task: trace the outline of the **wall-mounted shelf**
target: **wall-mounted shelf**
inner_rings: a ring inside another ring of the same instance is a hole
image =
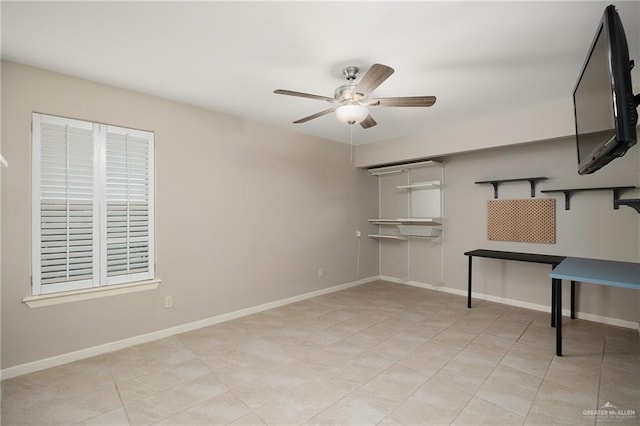
[[[370,224],[378,226],[378,231],[367,236],[383,240],[411,240],[415,239],[430,240],[442,240],[442,192],[443,174],[440,170],[440,179],[433,173],[422,170],[413,173],[414,169],[422,169],[436,166],[442,169],[442,163],[435,161],[422,161],[417,163],[393,165],[368,170],[370,174],[380,177],[394,173],[405,172],[406,176],[398,177],[390,177],[387,182],[393,182],[394,186],[386,186],[391,194],[390,199],[407,201],[406,217],[395,217],[371,218],[367,220]],[[389,211],[401,212],[400,208]],[[398,192],[394,192],[392,188],[396,188]],[[380,215],[384,214],[380,208]],[[400,191],[408,193],[403,195]]]
[[[404,223],[420,224],[427,225],[435,224],[436,225],[440,225],[442,220],[442,218],[438,217],[431,217],[429,218],[401,218],[397,219],[399,222]]]
[[[614,201],[614,208],[616,208],[619,206],[627,206],[633,208],[640,214],[640,199],[619,199]]]
[[[429,236],[413,235],[409,235],[405,237],[410,240],[414,239],[417,240],[430,240],[441,241],[441,236]]]
[[[547,180],[547,177],[529,177],[525,178],[500,179],[486,180],[488,181],[477,181],[473,183],[478,184],[491,184],[494,189],[494,198],[497,199],[498,197],[498,187],[500,183],[512,182],[527,181],[530,183],[531,191],[531,197],[535,197],[535,186],[537,181]]]
[[[382,239],[402,240],[406,240],[407,238],[399,236],[394,235],[376,234],[368,234],[368,237]]]
[[[443,218],[437,218],[433,217],[431,218],[391,218],[393,219],[385,218],[378,218],[368,219],[369,223],[380,225],[390,225],[413,224],[436,225],[440,225]]]
[[[410,225],[399,225],[398,228],[401,236],[410,238],[414,237],[421,238],[439,238],[441,234],[442,228],[439,226],[426,226],[419,224],[412,224]]]
[[[408,190],[419,189],[438,189],[442,186],[440,181],[428,181],[426,182],[417,182],[413,184],[409,185],[407,185],[397,186],[397,189],[404,189]]]
[[[572,193],[576,192],[593,191],[613,191],[613,208],[618,209],[619,205],[629,205],[633,207],[631,204],[620,203],[620,201],[625,201],[619,199],[619,195],[620,191],[631,189],[635,189],[635,186],[619,186],[615,187],[607,187],[585,188],[578,188],[556,189],[542,190],[541,193],[564,193],[565,199],[565,210],[570,210],[570,200]],[[630,201],[635,201],[633,200],[627,200]]]
[[[368,220],[371,224],[378,225],[399,225],[402,223],[397,219],[387,219],[375,218],[373,219],[368,219]]]
[[[374,238],[387,239],[406,240],[409,238],[417,238],[440,239],[440,235],[442,230],[441,223],[441,218],[399,218],[395,219],[379,218],[367,219],[372,224],[380,226],[396,226],[400,234],[370,234],[367,236]]]
[[[439,162],[431,160],[417,162],[387,166],[368,169],[369,173],[375,176],[378,176],[390,174],[405,172],[411,169],[417,168],[421,168],[435,166],[440,166],[443,164]]]

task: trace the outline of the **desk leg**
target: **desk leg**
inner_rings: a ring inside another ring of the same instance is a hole
[[[556,292],[555,288],[556,284],[556,280],[552,279],[551,301],[551,327],[556,327]]]
[[[468,256],[468,308],[472,307],[471,297],[472,291],[472,260],[473,256]]]
[[[556,304],[555,314],[556,324],[556,356],[562,356],[562,280],[558,279],[553,279],[552,287],[555,294]]]
[[[576,318],[575,313],[575,286],[576,282],[572,280],[571,283],[571,308],[570,306],[571,314],[571,319],[575,319]]]

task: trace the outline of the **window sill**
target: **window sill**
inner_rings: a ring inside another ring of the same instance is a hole
[[[138,282],[87,289],[55,293],[33,296],[27,296],[22,301],[30,308],[36,308],[98,298],[157,289],[161,282],[160,278]]]

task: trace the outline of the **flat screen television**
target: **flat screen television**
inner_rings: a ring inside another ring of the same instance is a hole
[[[614,6],[610,5],[605,10],[575,87],[573,94],[578,160],[578,174],[583,175],[595,172],[616,158],[622,156],[637,142],[636,127],[638,118],[637,107],[640,102],[640,94],[634,97],[632,88],[631,73],[633,62],[629,60],[628,46],[622,22]]]

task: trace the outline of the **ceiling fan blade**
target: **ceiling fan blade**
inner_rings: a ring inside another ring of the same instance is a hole
[[[394,69],[385,65],[379,64],[374,64],[362,78],[356,87],[356,91],[366,96],[373,91],[389,77],[394,73]]]
[[[311,120],[331,113],[335,111],[335,108],[331,108],[314,114],[300,119],[293,122],[295,124],[297,124],[304,123]]]
[[[366,120],[361,121],[360,124],[363,129],[366,129],[374,126],[378,124],[377,123],[370,114],[364,119]]]
[[[300,92],[293,91],[282,89],[276,89],[273,93],[277,94],[293,96],[313,99],[322,100],[333,103],[337,101],[333,98]]]
[[[371,106],[390,107],[428,107],[433,105],[436,101],[436,96],[415,96],[413,97],[400,97],[380,98],[372,99],[375,103]]]

